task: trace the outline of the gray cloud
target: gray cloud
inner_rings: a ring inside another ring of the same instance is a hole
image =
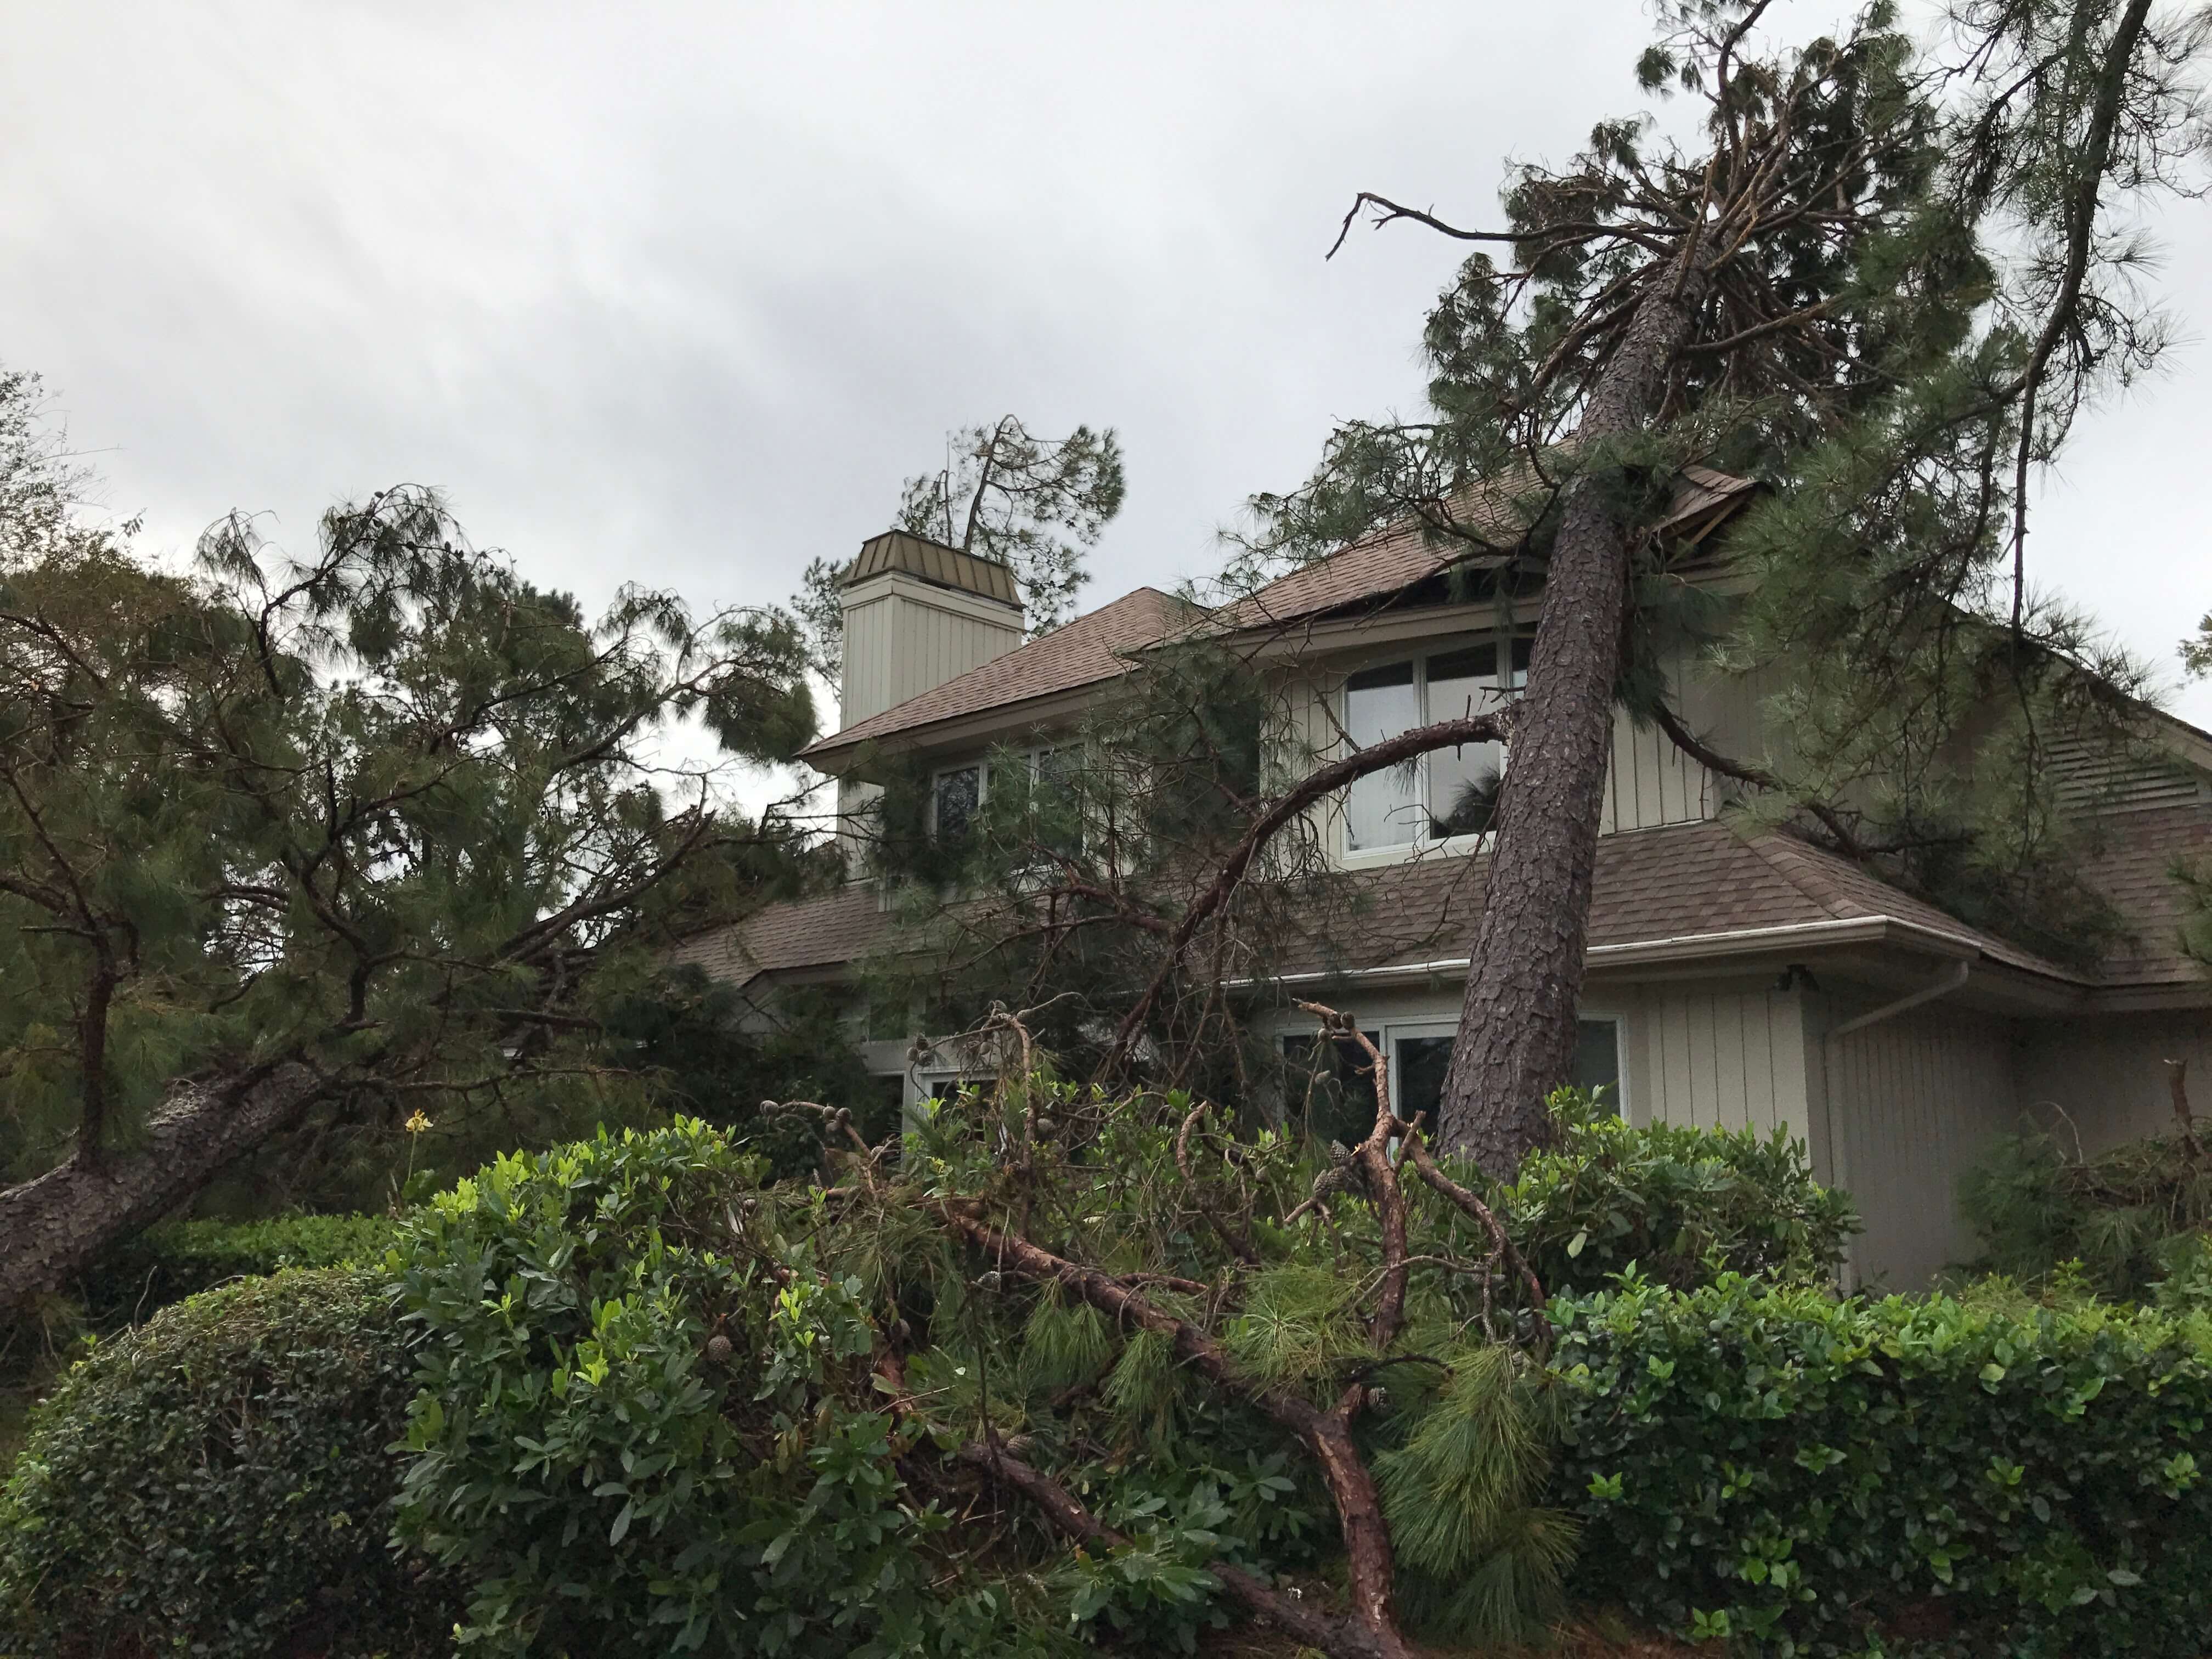
[[[116,510],[146,514],[151,545],[175,550],[232,505],[269,510],[277,538],[303,541],[328,501],[405,477],[447,486],[474,534],[593,600],[625,579],[676,587],[701,604],[781,600],[811,556],[847,551],[884,523],[902,476],[933,464],[945,428],[1013,409],[1044,428],[1085,420],[1119,426],[1131,455],[1132,501],[1097,559],[1092,599],[1211,569],[1214,530],[1250,491],[1296,481],[1334,418],[1415,404],[1418,323],[1456,252],[1414,232],[1358,237],[1332,264],[1320,258],[1353,190],[1367,185],[1474,216],[1492,205],[1502,157],[1565,155],[1599,114],[1634,106],[1627,68],[1648,25],[1635,0],[1544,5],[874,6],[158,5],[18,8],[0,78],[0,357],[46,373],[81,447],[99,450]],[[2212,600],[2212,568],[2198,543],[2212,499],[2194,343],[2167,375],[2097,418],[2044,503],[2034,567],[2159,658]],[[2212,236],[2197,204],[2167,216],[2168,287],[2185,321],[2212,319]],[[2212,688],[2197,686],[2174,706],[2212,725]]]

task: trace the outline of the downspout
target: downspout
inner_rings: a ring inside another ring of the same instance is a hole
[[[1831,1167],[1830,1186],[1848,1188],[1848,1159],[1844,1139],[1838,1133],[1832,1073],[1832,1045],[1837,1039],[1881,1024],[1912,1009],[1948,995],[1964,987],[1971,975],[1972,958],[1956,961],[1928,986],[1834,1027],[1823,1034],[1820,1043],[1824,1115],[1826,1119]],[[1857,1250],[1855,1240],[1845,1266],[1851,1282],[1844,1288],[1855,1288],[1857,1278]]]

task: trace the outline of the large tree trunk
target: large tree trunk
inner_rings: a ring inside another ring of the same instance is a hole
[[[13,1309],[58,1288],[108,1246],[143,1229],[191,1196],[230,1164],[295,1121],[321,1088],[323,1080],[305,1066],[287,1064],[258,1077],[178,1085],[149,1121],[139,1146],[91,1160],[80,1156],[0,1194],[0,1310]]]
[[[1591,477],[1571,484],[1551,556],[1526,692],[1516,714],[1486,892],[1457,1033],[1440,1103],[1440,1139],[1494,1175],[1510,1175],[1526,1153],[1550,1137],[1543,1097],[1567,1077],[1573,1054],[1595,860],[1630,576],[1628,537]],[[1645,298],[1597,384],[1578,431],[1584,443],[1634,433],[1649,419],[1672,357],[1688,335],[1699,294],[1694,281],[1676,295],[1665,283]]]

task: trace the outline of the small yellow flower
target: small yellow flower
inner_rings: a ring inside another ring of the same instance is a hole
[[[410,1135],[418,1135],[432,1128],[433,1123],[419,1108],[407,1119],[403,1126],[404,1132]]]

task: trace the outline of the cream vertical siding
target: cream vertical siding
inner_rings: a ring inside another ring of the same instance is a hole
[[[1808,1105],[1805,1008],[1799,993],[1778,989],[1771,977],[1753,980],[1653,984],[1644,988],[1630,1018],[1629,1091],[1636,1121],[1662,1121],[1702,1128],[1784,1129],[1797,1139],[1810,1139],[1814,1129]]]
[[[1734,786],[1686,757],[1656,725],[1639,727],[1625,710],[1615,711],[1611,757],[1601,809],[1601,833],[1635,830],[1715,817],[1734,791]],[[1759,702],[1768,688],[1754,677],[1708,676],[1686,643],[1670,653],[1666,667],[1685,721],[1719,751],[1758,765],[1765,759]],[[1332,714],[1341,694],[1342,675],[1331,669],[1306,666],[1285,681],[1281,701],[1283,763],[1306,754],[1328,758],[1342,752],[1341,738]],[[1327,824],[1333,852],[1342,852],[1333,811],[1316,814],[1316,827]],[[1409,642],[1407,655],[1426,647]]]
[[[1956,1211],[1956,1182],[1982,1156],[1990,1139],[2017,1126],[2013,1023],[1941,1002],[1917,1008],[1856,1032],[1824,1041],[1826,1114],[1835,1149],[1830,1178],[1852,1193],[1867,1223],[1851,1263],[1859,1283],[1914,1289],[1947,1265],[1971,1260],[1977,1247]],[[1830,1024],[1844,1023],[1865,1009],[1840,1002],[1831,1009]]]
[[[845,675],[841,697],[841,724],[848,727],[1020,646],[1024,638],[1020,612],[989,601],[940,589],[899,574],[875,577],[844,611]]]
[[[2194,1114],[2212,1118],[2212,1012],[2193,1010],[2104,1016],[2093,1021],[2041,1021],[2028,1027],[2016,1058],[2016,1103],[2021,1112],[2060,1138],[2063,1146],[2092,1155],[2124,1141],[2169,1132],[2173,1122],[2167,1060],[2187,1061],[2186,1088]]]

